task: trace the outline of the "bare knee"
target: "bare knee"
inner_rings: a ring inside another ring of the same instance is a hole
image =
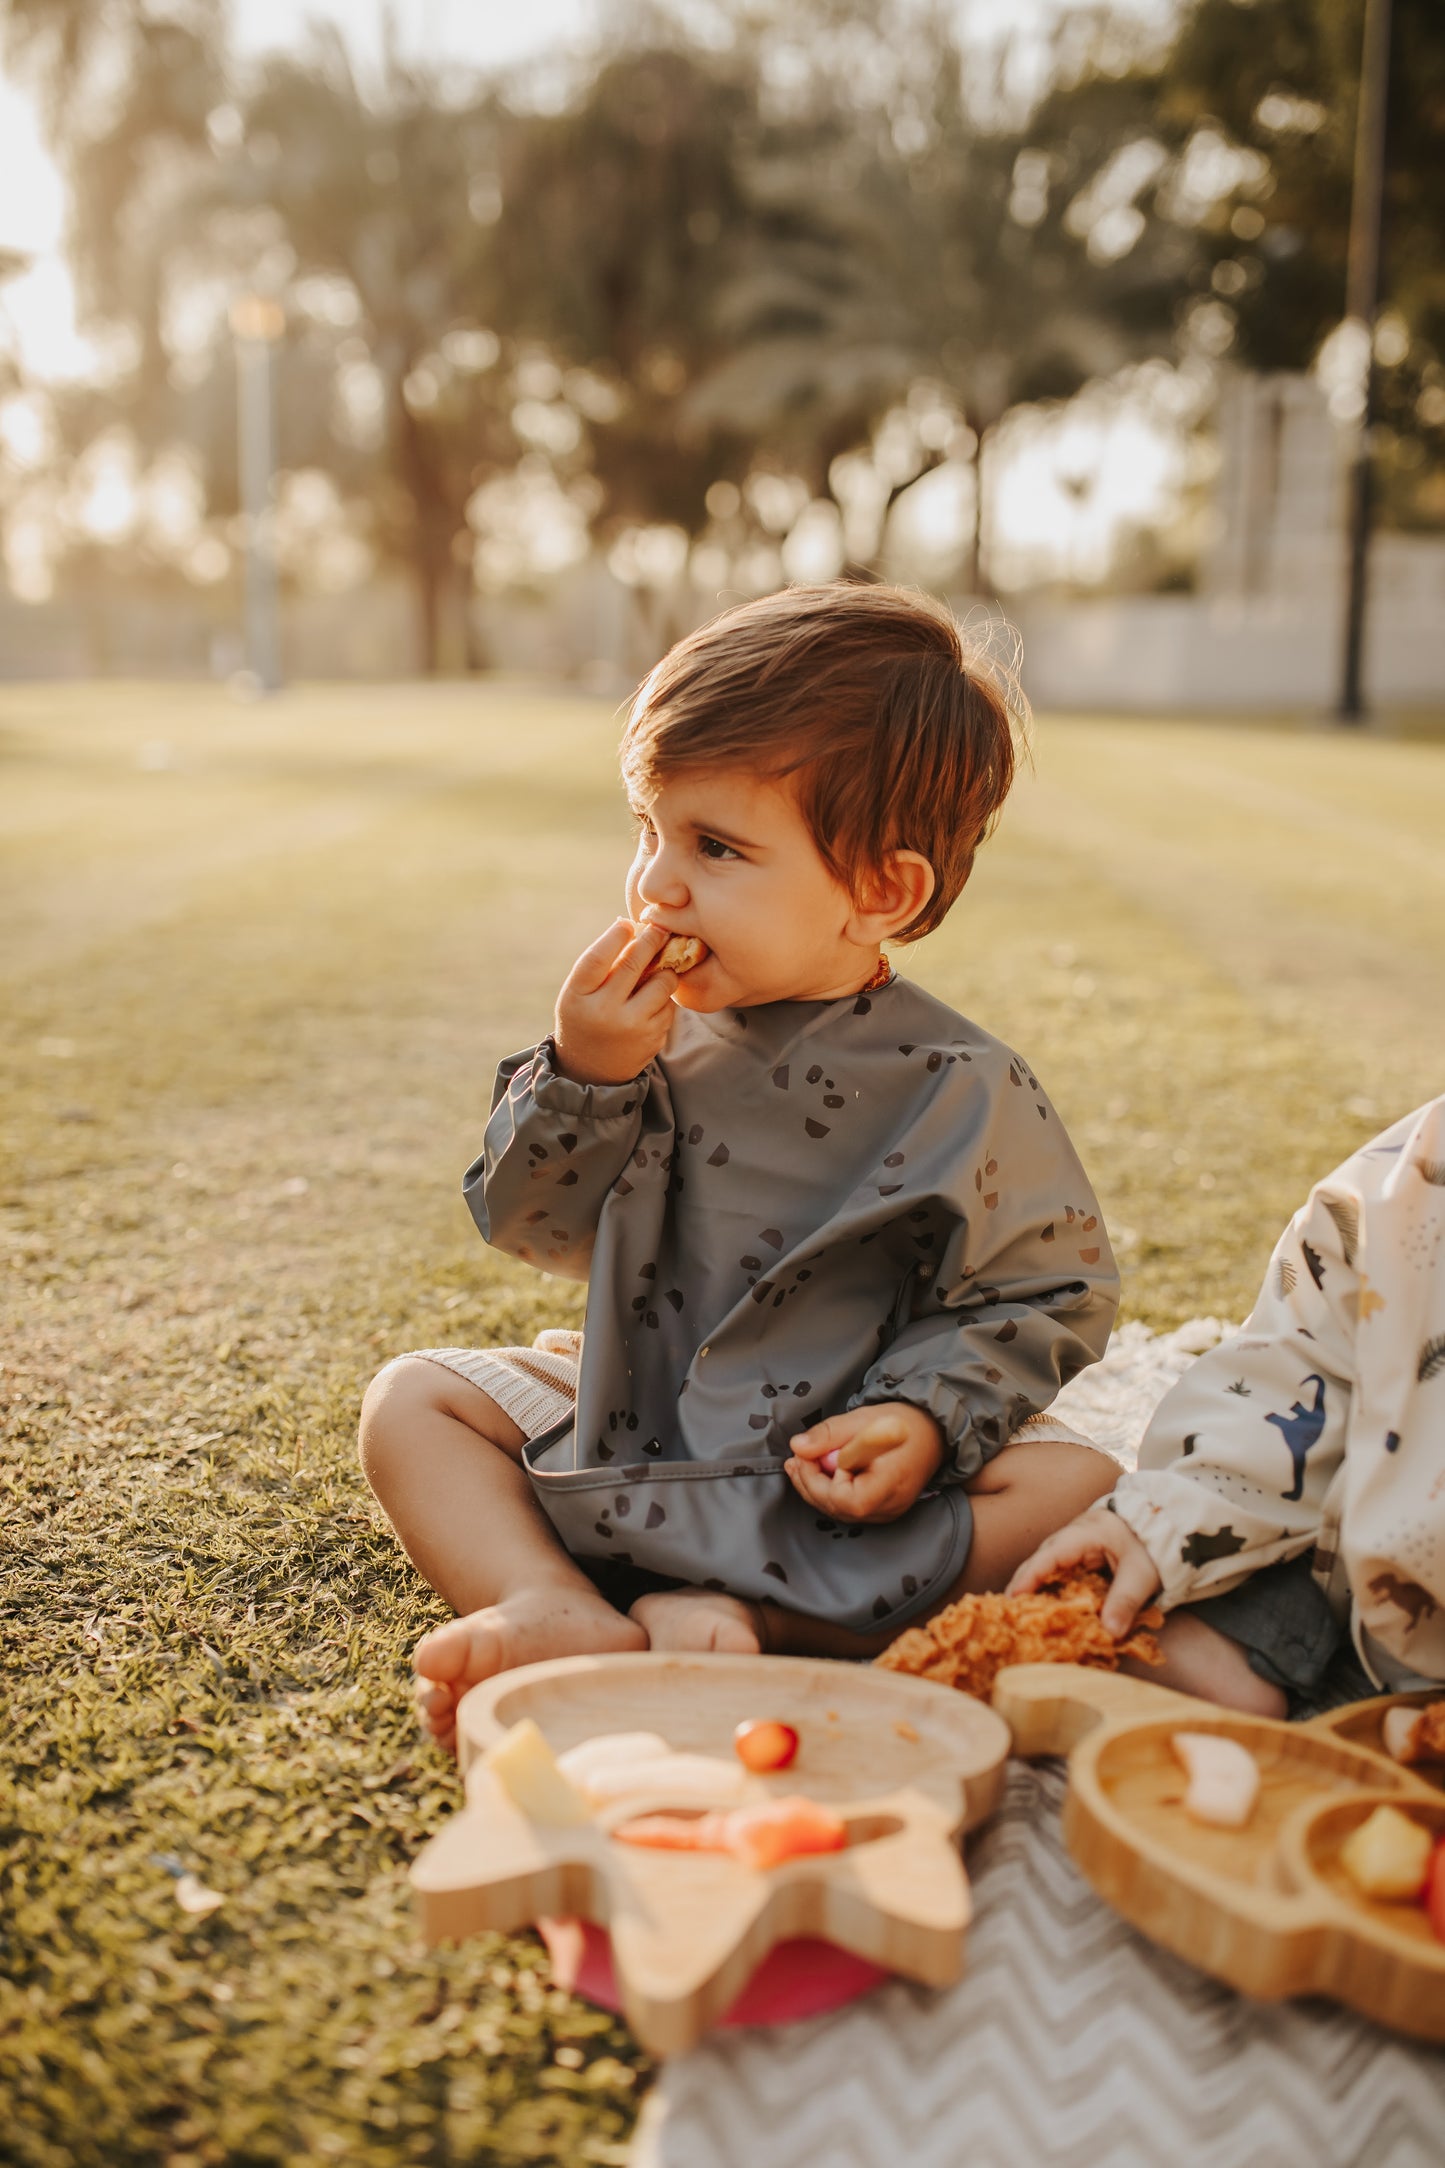
[[[968,1485],[974,1520],[972,1544],[961,1587],[968,1590],[1002,1589],[1040,1543],[1114,1487],[1119,1471],[1111,1457],[1076,1442],[1042,1440],[1004,1448]]]
[[[421,1373],[429,1371],[435,1375],[439,1368],[421,1358],[406,1356],[391,1361],[371,1380],[363,1399],[358,1426],[358,1448],[362,1469],[374,1491],[382,1492],[395,1457],[405,1449],[405,1439],[417,1415],[435,1402],[428,1399],[430,1383]]]
[[[1089,1445],[1058,1441],[1052,1449],[1059,1459],[1050,1472],[1050,1481],[1059,1485],[1061,1503],[1066,1505],[1066,1519],[1073,1519],[1115,1488],[1121,1472],[1119,1464],[1111,1455]]]
[[[520,1429],[488,1395],[467,1380],[423,1356],[406,1355],[389,1362],[370,1383],[364,1396],[359,1421],[358,1444],[361,1467],[373,1489],[382,1498],[397,1467],[414,1459],[421,1432],[441,1421],[456,1422],[515,1457],[525,1439]]]
[[[1116,1486],[1120,1472],[1119,1464],[1106,1452],[1083,1443],[1065,1440],[1041,1440],[1008,1445],[983,1467],[967,1487],[971,1494],[986,1496],[1024,1491],[1046,1493],[1061,1526],[1081,1513]]]

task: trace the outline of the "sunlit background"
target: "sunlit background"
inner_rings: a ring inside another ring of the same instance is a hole
[[[623,682],[684,625],[739,595],[864,568],[1007,612],[1025,627],[1036,690],[1052,700],[1206,704],[1225,606],[1239,625],[1221,702],[1327,699],[1324,658],[1338,645],[1346,465],[1364,403],[1364,351],[1345,316],[1344,271],[1361,4],[1270,0],[955,0],[942,10],[919,0],[532,0],[323,0],[0,0],[0,541],[0,670],[245,669],[244,557],[260,549],[279,574],[282,662],[292,674],[386,674],[503,665]],[[1445,683],[1445,651],[1430,629],[1445,598],[1445,376],[1438,357],[1440,212],[1415,161],[1445,40],[1429,7],[1400,0],[1395,108],[1418,76],[1420,111],[1393,120],[1391,256],[1374,342],[1374,460],[1389,638],[1378,643],[1383,697],[1430,701]],[[237,447],[235,306],[249,294],[277,305],[259,363],[274,413],[257,511]]]

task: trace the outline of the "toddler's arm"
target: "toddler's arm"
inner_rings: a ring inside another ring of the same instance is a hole
[[[648,927],[635,937],[628,921],[619,921],[581,956],[558,997],[557,1036],[500,1064],[483,1153],[466,1172],[462,1190],[486,1241],[540,1268],[586,1280],[598,1220],[607,1192],[618,1180],[641,1135],[655,1081],[646,1068],[665,1041],[671,1020],[676,974],[660,971],[641,984],[642,974],[668,938],[663,928]],[[662,1125],[670,1135],[670,1112]]]
[[[1103,1354],[1117,1302],[1118,1278],[1097,1203],[1061,1123],[1041,1094],[1005,1079],[987,1102],[969,1079],[969,1096],[943,1106],[958,1136],[949,1196],[921,1189],[909,1221],[929,1222],[916,1239],[929,1238],[907,1286],[902,1321],[889,1337],[848,1406],[907,1401],[935,1419],[945,1441],[940,1481],[968,1482],[1006,1444],[1020,1423],[1049,1405],[1064,1382]]]

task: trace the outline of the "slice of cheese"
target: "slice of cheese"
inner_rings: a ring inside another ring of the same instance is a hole
[[[544,1736],[532,1718],[525,1718],[515,1725],[483,1755],[483,1764],[523,1812],[538,1823],[559,1828],[585,1825],[591,1818],[581,1793],[560,1768]]]

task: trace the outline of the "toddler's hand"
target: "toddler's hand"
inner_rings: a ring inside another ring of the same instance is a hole
[[[900,1518],[915,1502],[944,1460],[943,1433],[934,1418],[918,1407],[902,1402],[868,1405],[827,1420],[792,1441],[793,1456],[785,1469],[797,1492],[820,1511],[838,1520],[884,1522]]]
[[[1129,1633],[1139,1612],[1151,1601],[1161,1587],[1161,1577],[1147,1548],[1125,1521],[1102,1505],[1094,1506],[1043,1542],[1015,1573],[1006,1590],[1009,1595],[1028,1593],[1073,1568],[1109,1568],[1113,1580],[1100,1612],[1103,1626],[1117,1640]]]
[[[559,1073],[583,1084],[623,1084],[639,1074],[666,1043],[675,1011],[670,997],[679,982],[676,973],[660,969],[639,986],[640,977],[670,938],[665,928],[647,924],[637,932],[626,918],[618,920],[578,958],[559,995],[553,1029]]]

